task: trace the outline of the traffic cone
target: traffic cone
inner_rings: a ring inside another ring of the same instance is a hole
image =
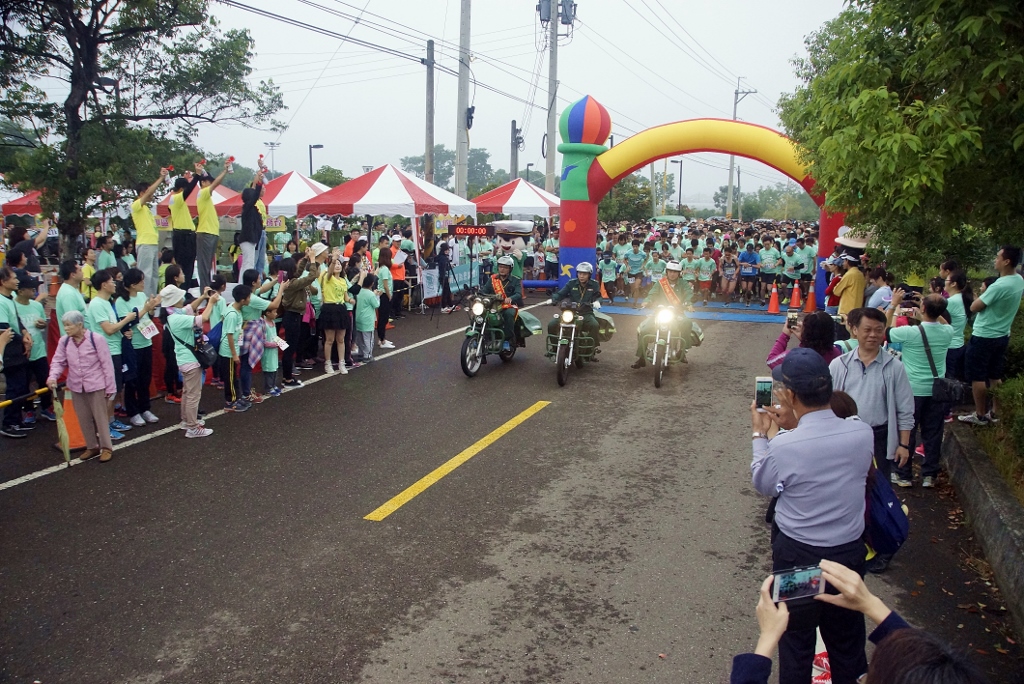
[[[609,299],[609,297],[604,283],[602,282],[600,288],[601,286],[601,295],[603,299]]]
[[[816,303],[815,284],[813,279],[810,284],[808,298],[804,310],[807,313],[814,313],[817,309]]]
[[[69,451],[81,450],[86,448],[86,442],[76,414],[72,400],[66,391],[65,399],[63,403],[64,409],[64,421],[67,429],[69,440]]]
[[[776,314],[781,313],[780,308],[777,284],[773,283],[772,289],[767,312]]]
[[[802,306],[802,291],[798,281],[793,283],[791,290],[791,300],[789,304],[790,309],[800,310]]]

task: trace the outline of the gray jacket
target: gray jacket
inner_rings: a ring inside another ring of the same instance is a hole
[[[886,458],[892,461],[899,444],[899,430],[911,430],[915,422],[914,416],[915,404],[913,392],[905,369],[901,361],[882,349],[874,363],[881,363],[887,414],[888,433]],[[845,391],[847,378],[850,372],[850,363],[857,359],[859,347],[832,360],[830,370],[832,376],[834,389]]]

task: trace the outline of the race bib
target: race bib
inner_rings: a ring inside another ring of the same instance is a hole
[[[277,348],[282,351],[284,351],[289,347],[288,343],[284,340],[282,339],[278,339],[277,342]]]
[[[627,280],[628,284],[634,284],[636,280],[636,278],[634,277],[628,277]]]
[[[47,234],[48,238],[59,238],[59,233],[58,228],[54,227],[48,228]]]
[[[151,322],[145,326],[138,329],[138,331],[144,338],[148,340],[152,340],[159,332],[155,323]]]

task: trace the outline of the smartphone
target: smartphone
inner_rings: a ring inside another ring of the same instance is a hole
[[[766,406],[771,406],[773,402],[773,379],[769,376],[758,376],[755,380],[755,400],[757,409],[763,412],[761,407]]]
[[[775,603],[816,596],[824,592],[825,583],[822,577],[822,569],[816,565],[811,567],[795,568],[774,573],[772,593],[772,598]]]
[[[896,313],[897,316],[914,317],[915,313],[915,309],[912,307],[898,307]]]
[[[799,315],[799,311],[793,310],[787,312],[787,327],[794,330],[798,323]]]
[[[10,324],[6,322],[0,322],[0,331],[10,329]]]

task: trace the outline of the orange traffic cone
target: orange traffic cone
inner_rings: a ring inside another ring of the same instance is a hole
[[[66,395],[63,403],[64,409],[64,421],[67,429],[69,440],[69,451],[81,450],[86,448],[86,443],[73,404],[72,399]]]
[[[770,313],[781,313],[780,308],[777,284],[773,284],[767,312]]]
[[[605,285],[602,281],[601,286],[601,294],[602,298],[607,299],[609,299],[607,291],[605,287]]]
[[[809,292],[806,304],[803,310],[807,313],[812,313],[817,310],[816,303],[815,284],[813,280],[810,283]]]
[[[790,309],[800,310],[802,306],[802,291],[799,282],[794,282],[791,289],[791,300],[789,304]]]

